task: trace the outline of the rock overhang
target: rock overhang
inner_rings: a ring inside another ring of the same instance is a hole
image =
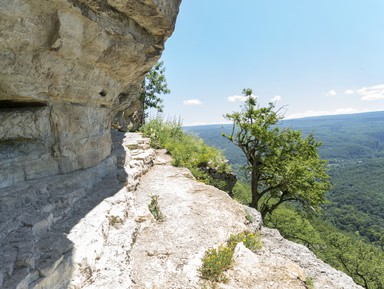
[[[0,95],[0,163],[0,187],[10,186],[18,182],[44,176],[65,173],[94,166],[107,157],[111,151],[110,128],[114,117],[124,115],[124,123],[135,128],[140,118],[140,111],[139,89],[145,74],[159,58],[164,47],[165,40],[172,34],[181,0],[124,0],[36,0],[32,1],[24,0],[17,1],[3,0],[0,5]]]

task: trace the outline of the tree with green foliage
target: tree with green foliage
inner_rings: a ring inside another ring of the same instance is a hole
[[[304,139],[301,132],[289,128],[281,129],[276,125],[284,117],[280,114],[281,109],[275,110],[275,106],[272,102],[266,107],[261,107],[252,95],[252,89],[244,89],[243,94],[248,97],[241,111],[226,115],[227,119],[233,122],[232,133],[223,135],[242,150],[246,157],[247,161],[246,169],[251,173],[251,190],[252,200],[250,206],[256,208],[264,219],[267,214],[271,214],[277,207],[286,202],[299,202],[306,208],[315,209],[325,202],[325,193],[331,188],[326,168],[327,162],[319,158],[317,147],[321,145],[311,133]]]
[[[345,272],[353,278],[355,282],[367,289],[384,289],[384,262],[383,264],[384,253],[380,248],[366,243],[361,240],[355,240],[341,233],[334,233],[327,236],[327,241],[328,245],[325,254],[325,261]]]
[[[162,95],[168,94],[171,92],[168,88],[166,79],[164,74],[166,69],[163,66],[163,62],[159,61],[146,75],[142,85],[140,94],[140,98],[143,103],[143,107],[144,111],[142,117],[142,123],[143,125],[148,114],[147,110],[151,108],[155,109],[159,112],[163,112],[163,99],[159,97]]]
[[[264,222],[269,227],[278,229],[283,236],[288,239],[304,245],[310,249],[314,251],[318,250],[324,246],[324,243],[321,238],[320,235],[312,225],[305,215],[294,209],[284,205],[276,209],[273,215]]]
[[[265,225],[278,229],[283,236],[288,239],[305,245],[310,249],[321,259],[329,264],[333,267],[344,272],[353,278],[356,283],[367,289],[384,289],[384,262],[384,252],[377,246],[365,242],[359,237],[354,234],[349,234],[341,231],[317,216],[311,216],[311,218],[300,212],[295,207],[282,205],[266,220]]]

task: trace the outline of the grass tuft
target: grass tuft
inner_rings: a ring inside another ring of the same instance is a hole
[[[162,222],[166,219],[165,218],[163,214],[160,209],[160,207],[158,203],[158,199],[159,197],[158,195],[154,195],[152,196],[151,197],[151,202],[148,206],[148,208],[151,213],[156,220],[156,221],[161,222]]]
[[[247,248],[253,252],[261,248],[261,235],[246,231],[235,235],[231,235],[225,245],[220,245],[217,249],[213,248],[208,249],[205,253],[202,259],[202,265],[199,270],[202,279],[208,280],[213,283],[220,282],[225,283],[228,281],[224,273],[226,270],[230,269],[233,263],[233,257],[234,251],[238,243],[242,242]]]

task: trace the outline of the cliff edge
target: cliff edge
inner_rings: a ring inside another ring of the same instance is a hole
[[[233,267],[226,273],[228,284],[218,284],[218,288],[269,288],[273,289],[308,288],[307,283],[310,279],[316,289],[356,289],[361,287],[355,284],[350,277],[319,260],[306,247],[286,240],[277,231],[262,227],[260,215],[256,210],[241,205],[230,198],[228,194],[215,188],[196,181],[188,169],[171,167],[169,156],[163,150],[155,151],[149,147],[149,139],[142,138],[140,134],[113,132],[114,149],[110,158],[93,168],[56,177],[27,182],[14,187],[12,191],[0,188],[1,211],[0,252],[0,288],[36,289],[87,288],[204,288],[207,284],[200,277],[201,260],[206,250],[223,244],[229,236],[247,230],[261,232],[262,248],[254,254],[240,244],[236,248]],[[148,207],[153,196],[158,196],[158,204],[165,218],[163,222],[156,221]],[[253,222],[247,220],[246,215],[252,215]],[[102,178],[105,171],[114,172]]]
[[[139,88],[145,74],[159,58],[167,38],[172,34],[181,0],[2,0],[0,4],[0,148],[0,288],[15,289],[140,288],[201,288],[205,286],[198,273],[203,254],[208,248],[220,245],[232,234],[248,229],[261,231],[263,248],[254,254],[238,244],[233,268],[227,272],[229,283],[218,285],[225,288],[307,288],[306,279],[312,278],[315,288],[360,288],[347,276],[320,261],[306,248],[283,239],[276,231],[263,228],[258,213],[235,202],[226,193],[195,181],[188,170],[169,166],[169,156],[160,151],[155,152],[140,134],[125,134],[111,130],[112,124],[134,129],[141,118],[142,103],[139,99]],[[158,202],[165,217],[165,222],[158,223],[147,209],[153,195],[159,196]],[[245,219],[247,209],[255,221],[250,223]]]

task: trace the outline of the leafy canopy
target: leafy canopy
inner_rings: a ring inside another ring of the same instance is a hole
[[[356,283],[367,289],[384,289],[384,251],[378,246],[366,243],[359,237],[355,234],[344,233],[332,225],[315,216],[308,217],[300,212],[295,207],[282,205],[268,218],[265,225],[278,229],[284,237],[307,246],[321,259],[335,268],[344,272],[353,278]]]
[[[252,95],[252,89],[244,89],[243,94],[248,97],[241,111],[224,116],[233,122],[232,132],[224,136],[241,149],[247,160],[246,168],[251,176],[251,190],[252,200],[250,205],[260,211],[263,218],[274,211],[281,203],[296,201],[300,203],[306,208],[316,208],[325,201],[325,194],[330,188],[329,176],[326,172],[327,162],[319,158],[317,149],[321,145],[311,133],[304,139],[300,131],[294,130],[289,128],[281,129],[276,124],[283,118],[279,110],[275,110],[275,106],[272,102],[266,107],[261,107]]]
[[[140,99],[142,100],[144,108],[144,112],[151,108],[155,109],[159,112],[163,112],[163,99],[160,98],[160,95],[170,94],[170,90],[168,88],[166,79],[164,74],[166,69],[163,66],[163,62],[159,61],[147,74],[143,82],[140,94]],[[147,115],[147,113],[144,113],[144,119]]]
[[[328,236],[327,256],[326,256],[325,261],[333,265],[345,272],[353,278],[355,282],[367,289],[380,289],[384,288],[384,262],[383,264],[384,253],[380,248],[367,244],[361,240],[355,240],[341,233],[333,233]]]

